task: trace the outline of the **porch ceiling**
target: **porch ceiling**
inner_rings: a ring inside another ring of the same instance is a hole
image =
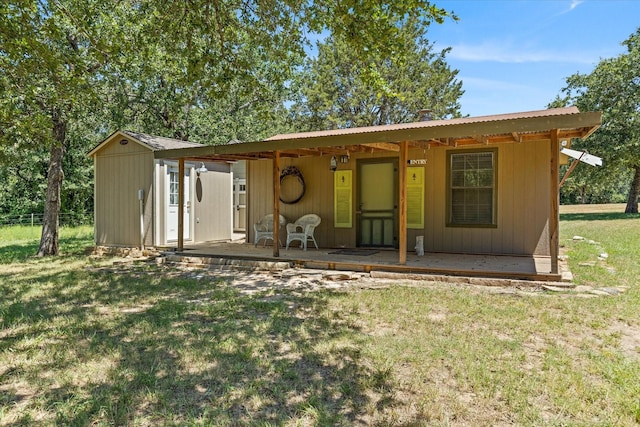
[[[398,153],[399,149],[399,142],[407,141],[410,148],[428,149],[434,146],[449,146],[453,147],[494,144],[499,143],[522,143],[551,139],[551,131],[558,130],[558,139],[585,138],[595,131],[601,124],[601,112],[588,112],[582,113],[575,107],[569,107],[521,113],[387,125],[279,135],[260,141],[156,151],[154,154],[157,159],[173,159],[180,158],[198,160],[228,161],[273,158],[275,151],[279,152],[281,157],[298,157],[348,154],[358,152],[372,153],[382,151]]]

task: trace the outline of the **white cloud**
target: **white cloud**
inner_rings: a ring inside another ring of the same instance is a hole
[[[600,57],[599,55],[591,53],[577,52],[558,52],[521,46],[517,47],[505,42],[482,42],[484,43],[474,45],[466,44],[460,44],[452,47],[451,51],[447,56],[449,58],[463,61],[478,62],[521,63],[543,62],[564,63],[591,64],[597,63]]]
[[[530,86],[500,80],[460,76],[460,78],[463,82],[463,88],[466,89],[493,91],[515,91],[519,92],[525,90],[531,90]]]
[[[554,16],[557,17],[566,14],[574,10],[581,4],[585,1],[583,0],[572,0],[568,8],[564,10],[563,10],[556,15]]]
[[[572,0],[570,7],[570,10],[573,10],[582,3],[583,3],[583,0]]]

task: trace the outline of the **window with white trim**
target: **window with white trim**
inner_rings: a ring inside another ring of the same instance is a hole
[[[455,226],[496,226],[496,192],[497,170],[496,163],[497,149],[488,151],[460,152],[449,152],[448,165],[448,225]]]

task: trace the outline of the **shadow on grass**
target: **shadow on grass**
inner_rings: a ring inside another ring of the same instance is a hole
[[[560,221],[587,221],[610,220],[624,220],[629,219],[640,218],[640,214],[628,214],[621,212],[608,212],[604,213],[566,213],[560,214]]]
[[[39,240],[32,240],[21,244],[15,244],[4,246],[0,246],[0,264],[7,264],[24,262],[31,258],[36,256],[39,248]],[[77,255],[82,253],[88,247],[92,245],[92,239],[85,237],[68,237],[60,239],[60,250],[61,254],[72,255]]]
[[[391,393],[391,372],[378,369],[361,354],[364,335],[339,312],[332,311],[327,303],[340,294],[319,292],[296,295],[291,293],[242,295],[222,281],[187,278],[178,273],[168,278],[154,266],[144,266],[130,271],[103,270],[42,273],[36,282],[55,283],[35,297],[1,306],[2,326],[8,330],[0,350],[5,354],[18,348],[38,363],[17,362],[0,375],[5,379],[31,378],[38,389],[32,407],[49,408],[51,421],[62,425],[113,424],[185,424],[248,425],[294,421],[321,425],[349,425],[363,421],[367,407],[374,405],[380,410],[395,403]],[[35,415],[25,410],[17,423],[24,425],[32,423]],[[20,400],[18,395],[7,394],[3,402]]]
[[[27,259],[36,255],[39,245],[38,240],[26,243],[9,245],[0,247],[0,264],[8,264],[22,262],[26,261]]]

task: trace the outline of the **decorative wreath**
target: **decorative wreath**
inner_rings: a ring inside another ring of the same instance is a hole
[[[288,166],[281,171],[280,178],[280,184],[282,184],[286,178],[291,176],[296,178],[300,185],[300,190],[298,194],[293,198],[288,200],[284,200],[280,195],[280,201],[286,204],[294,204],[301,200],[305,193],[306,188],[305,183],[303,176],[301,172],[297,167],[293,166]]]

